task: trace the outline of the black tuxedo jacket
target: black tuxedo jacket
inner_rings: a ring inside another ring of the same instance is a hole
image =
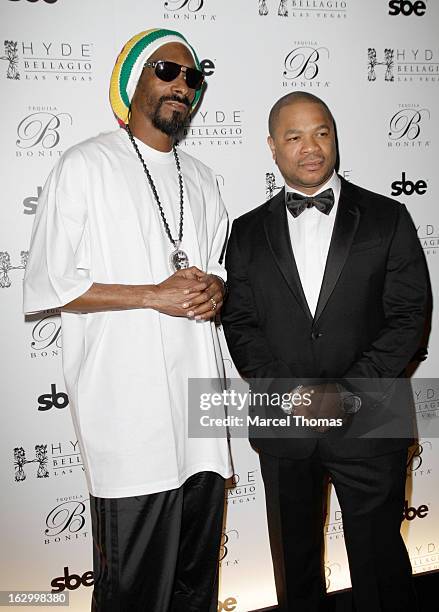
[[[304,378],[321,378],[344,381],[347,387],[358,384],[358,379],[379,381],[383,381],[381,401],[368,402],[364,400],[377,394],[363,396],[363,405],[342,435],[329,441],[340,456],[355,457],[375,456],[403,448],[411,442],[405,438],[380,438],[369,435],[371,419],[376,419],[378,432],[385,405],[393,411],[405,411],[414,404],[405,381],[386,392],[390,381],[400,378],[418,347],[424,327],[428,285],[425,259],[412,221],[404,205],[342,180],[341,194],[315,317],[309,310],[292,252],[283,189],[267,202],[234,221],[226,254],[229,294],[222,312],[222,320],[230,353],[240,374],[249,380],[262,379],[269,381],[271,390],[275,389],[277,379],[289,379],[288,391]],[[294,439],[279,434],[274,429],[264,438],[252,438],[252,445],[272,455],[298,458],[308,456],[315,448],[316,438]],[[361,437],[356,440],[356,427]]]

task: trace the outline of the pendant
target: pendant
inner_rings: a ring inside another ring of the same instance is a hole
[[[175,272],[181,269],[187,269],[189,266],[189,260],[188,256],[184,251],[179,248],[181,244],[177,243],[174,245],[176,246],[175,250],[171,253],[169,258],[170,262],[171,270]]]

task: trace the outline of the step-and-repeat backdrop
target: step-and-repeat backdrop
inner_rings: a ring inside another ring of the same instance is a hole
[[[277,98],[298,89],[320,95],[335,113],[340,143],[340,173],[349,180],[404,202],[412,215],[431,271],[433,294],[438,290],[439,230],[437,162],[439,142],[437,93],[439,85],[438,3],[431,0],[77,0],[0,0],[0,100],[2,195],[0,232],[1,366],[1,559],[0,590],[43,590],[70,593],[71,611],[87,611],[93,582],[88,498],[80,450],[70,421],[69,406],[61,372],[62,340],[58,313],[43,312],[25,321],[21,311],[23,274],[38,197],[50,169],[68,147],[92,135],[117,127],[108,102],[108,85],[113,63],[124,42],[137,32],[154,26],[180,29],[198,50],[208,81],[207,93],[180,146],[214,168],[231,219],[260,204],[283,186],[266,144],[268,111]],[[227,518],[221,550],[220,609],[242,612],[276,604],[264,508],[264,493],[257,456],[243,439],[234,441],[235,484],[227,489]],[[439,569],[439,442],[427,434],[410,452],[403,529],[415,573]],[[327,587],[332,591],[349,587],[349,578],[340,509],[332,493],[325,531]],[[414,386],[418,415],[424,425],[439,415],[437,385],[424,379],[434,377],[438,363],[439,338],[433,324],[428,358],[418,369]],[[237,375],[225,350],[228,375]]]

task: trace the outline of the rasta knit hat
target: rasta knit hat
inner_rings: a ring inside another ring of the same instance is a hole
[[[150,29],[133,36],[124,46],[118,57],[112,73],[110,84],[110,103],[113,111],[122,127],[128,123],[130,104],[145,63],[152,54],[163,45],[170,43],[179,43],[185,46],[192,55],[197,69],[201,70],[198,58],[194,50],[180,32],[164,29]],[[195,91],[195,96],[192,105],[192,110],[196,107],[201,95],[201,89]]]

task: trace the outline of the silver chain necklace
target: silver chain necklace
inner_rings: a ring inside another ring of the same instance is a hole
[[[184,196],[183,183],[181,168],[176,146],[173,146],[173,152],[178,174],[180,198],[180,214],[178,238],[174,239],[172,235],[152,177],[147,167],[144,159],[136,143],[132,133],[128,125],[126,125],[126,131],[136,153],[142,165],[161,216],[165,231],[174,249],[170,254],[169,261],[172,272],[189,267],[189,259],[187,254],[180,247],[183,237]]]

